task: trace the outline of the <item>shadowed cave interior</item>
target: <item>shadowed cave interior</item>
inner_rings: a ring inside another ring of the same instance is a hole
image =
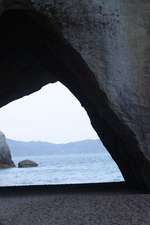
[[[142,172],[138,165],[139,161],[143,161],[143,155],[137,151],[136,154],[132,154],[135,149],[135,145],[138,148],[136,141],[133,136],[132,132],[123,124],[119,120],[110,107],[108,99],[104,92],[100,89],[98,84],[94,75],[80,55],[71,47],[63,37],[60,31],[62,29],[57,29],[56,21],[49,20],[44,16],[34,11],[14,10],[4,12],[0,18],[1,35],[0,38],[0,66],[1,82],[0,105],[1,107],[12,101],[34,92],[38,90],[46,84],[60,81],[75,95],[87,112],[94,128],[104,144],[119,167],[126,181],[129,185],[138,187],[145,188]]]

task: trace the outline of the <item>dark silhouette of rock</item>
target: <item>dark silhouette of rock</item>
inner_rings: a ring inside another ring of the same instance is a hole
[[[6,139],[4,134],[0,131],[0,168],[6,168],[15,167],[15,165],[13,161],[12,160],[11,154],[8,144],[6,143]]]
[[[18,163],[18,167],[21,168],[35,167],[39,166],[38,165],[37,163],[31,160],[26,159],[26,160],[21,161]]]
[[[102,141],[118,165],[127,183],[135,187],[146,189],[150,189],[150,74],[150,42],[149,21],[150,1],[112,0],[97,0],[93,1],[81,0],[69,0],[47,1],[33,0],[31,5],[29,0],[2,0],[0,3],[0,26],[1,30],[0,41],[0,106],[38,90],[44,85],[58,80],[68,87],[78,99],[89,115],[92,124]]]

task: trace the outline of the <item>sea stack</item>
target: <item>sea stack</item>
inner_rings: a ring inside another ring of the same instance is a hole
[[[3,132],[0,131],[0,169],[4,168],[8,168],[15,167],[15,165],[13,161],[12,162],[12,158],[10,150],[8,145],[6,141],[5,134],[4,136]]]

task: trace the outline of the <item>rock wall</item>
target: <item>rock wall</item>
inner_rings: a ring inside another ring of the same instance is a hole
[[[12,100],[37,90],[45,84],[59,80],[67,86],[75,95],[88,112],[93,126],[109,151],[119,166],[124,176],[126,181],[132,185],[150,189],[150,151],[149,147],[150,123],[150,106],[149,53],[150,45],[149,38],[150,34],[149,29],[150,22],[149,17],[150,4],[149,0],[142,1],[138,0],[131,1],[113,0],[73,0],[69,1],[63,0],[34,0],[30,1],[22,0],[1,0],[1,14],[11,9],[13,12],[1,16],[0,25],[4,35],[0,39],[0,43],[1,53],[0,57],[1,79],[2,86],[0,98],[0,102],[1,106]],[[15,51],[10,53],[13,45]],[[3,84],[8,84],[6,89]],[[4,29],[8,26],[8,30]]]

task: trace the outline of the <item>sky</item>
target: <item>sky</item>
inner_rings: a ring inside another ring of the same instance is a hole
[[[88,116],[86,112],[80,103],[68,89],[59,82],[53,84],[49,84],[45,86],[39,91],[12,102],[5,106],[0,109],[0,130],[5,134],[7,138],[24,141],[45,141],[55,143],[64,143],[81,140],[88,139],[97,139],[98,137],[96,133],[92,127]]]

